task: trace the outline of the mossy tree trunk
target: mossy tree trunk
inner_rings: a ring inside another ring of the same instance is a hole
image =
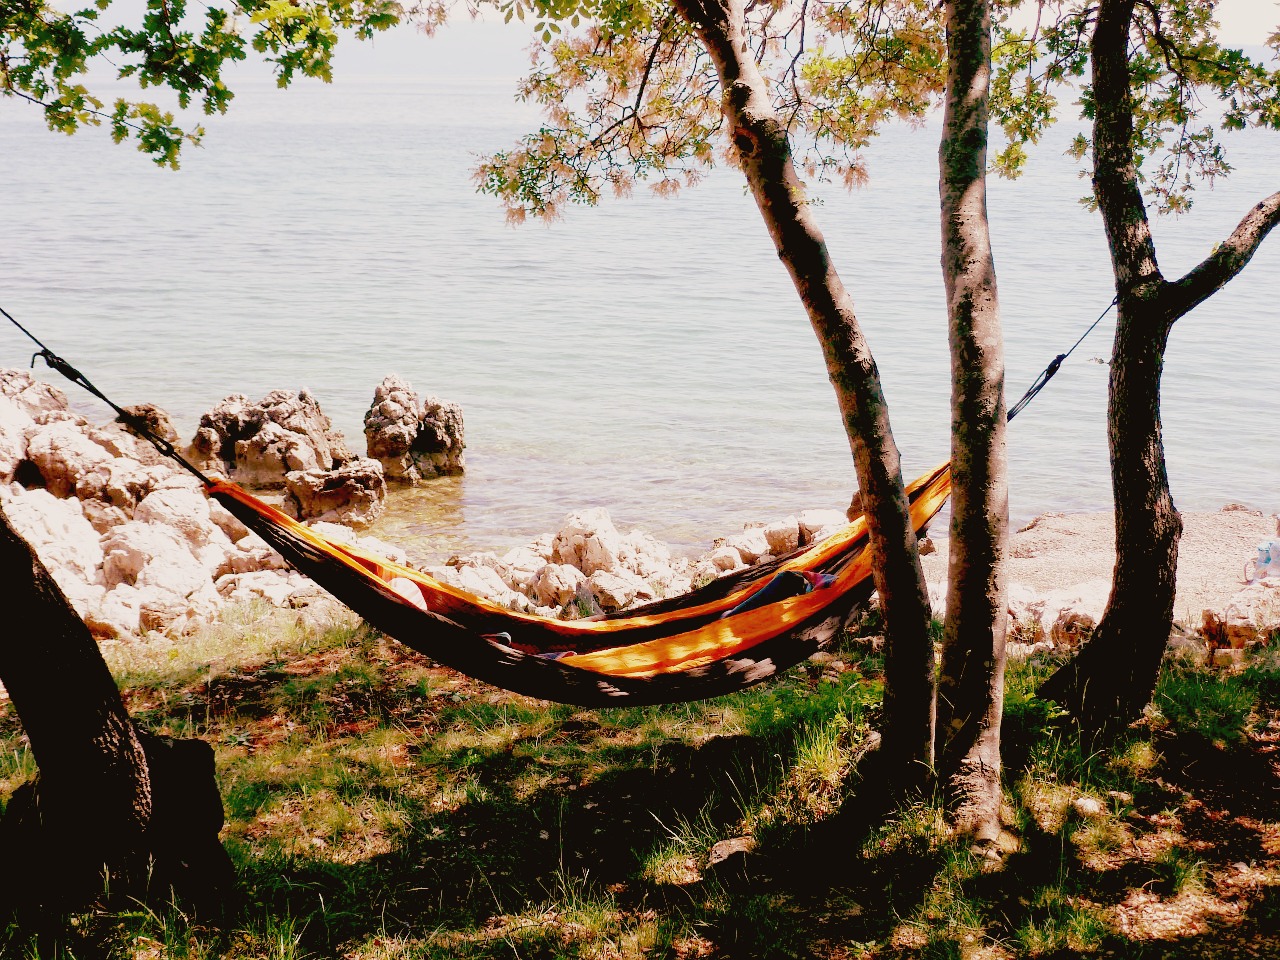
[[[904,787],[924,783],[932,766],[934,654],[929,633],[931,612],[904,488],[899,453],[891,432],[887,406],[874,359],[856,317],[852,298],[837,274],[793,163],[790,145],[748,44],[742,0],[675,0],[676,11],[694,27],[716,66],[723,91],[723,109],[745,176],[782,262],[787,268],[821,344],[852,452],[875,559],[875,581],[883,611],[887,636],[883,752]]]
[[[951,457],[953,483],[947,607],[938,690],[936,758],[939,776],[949,797],[957,828],[981,841],[994,841],[1000,830],[1001,775],[1000,742],[1007,612],[1005,569],[1008,506],[1005,443],[1004,367],[996,279],[986,208],[986,178],[991,56],[990,0],[951,0],[945,7],[948,67],[943,134],[939,152],[943,274],[947,293],[951,363]]]
[[[1090,642],[1040,688],[1039,696],[1057,701],[1075,717],[1088,737],[1105,739],[1137,719],[1152,697],[1162,656],[1172,627],[1181,521],[1170,492],[1162,439],[1160,389],[1165,351],[1173,324],[1240,273],[1280,217],[1280,191],[1254,206],[1213,253],[1179,280],[1167,281],[1161,273],[1141,191],[1134,145],[1134,118],[1129,45],[1136,0],[1101,0],[1091,44],[1095,114],[1093,127],[1094,191],[1104,223],[1117,293],[1118,319],[1111,360],[1108,394],[1108,438],[1116,521],[1116,562],[1108,604]]]

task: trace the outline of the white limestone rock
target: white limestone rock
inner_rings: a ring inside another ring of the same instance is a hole
[[[462,411],[459,405],[432,396],[420,401],[417,394],[405,380],[394,374],[386,377],[375,390],[373,401],[365,416],[364,425],[368,456],[381,461],[388,480],[414,483],[437,476],[463,473],[465,468],[465,437]]]
[[[533,582],[538,573],[546,564],[546,560],[528,546],[514,548],[500,557],[503,568],[503,579],[511,589],[533,596]]]
[[[213,568],[213,574],[215,581],[226,575],[270,571],[285,571],[290,569],[288,563],[273,549],[259,541],[255,543],[247,542],[247,538],[235,544],[224,554]]]
[[[232,543],[239,544],[252,534],[249,528],[244,524],[221,503],[213,499],[209,499],[209,512],[211,521],[219,527]],[[253,539],[262,544],[261,540],[254,535]]]
[[[573,566],[589,576],[600,570],[612,572],[622,568],[620,556],[626,548],[624,539],[615,526],[607,510],[603,508],[593,508],[568,516],[562,524],[552,543],[552,561]]]
[[[225,601],[240,603],[263,600],[275,607],[284,607],[289,605],[291,597],[296,593],[298,585],[285,571],[258,570],[233,573],[218,577],[214,584],[218,593]]]
[[[1009,588],[1009,611],[1011,616],[1023,623],[1038,622],[1043,625],[1052,625],[1061,619],[1065,623],[1068,616],[1072,614],[1089,618],[1095,623],[1100,620],[1110,591],[1110,579],[1097,578],[1054,590],[1035,590],[1021,583],[1012,583]]]
[[[171,528],[180,535],[193,550],[215,543],[227,550],[231,549],[231,541],[212,519],[209,500],[193,477],[189,480],[182,478],[150,493],[140,501],[134,511],[134,519],[139,522]]]
[[[318,534],[332,541],[358,547],[402,565],[408,565],[408,557],[403,549],[370,536],[360,536],[349,527],[326,521],[317,521],[308,525]]]
[[[505,606],[511,602],[514,594],[493,567],[478,565],[468,565],[460,568],[458,572],[460,589],[492,600]]]
[[[727,544],[718,547],[708,554],[706,559],[715,569],[718,575],[722,573],[734,571],[746,566],[744,559],[736,547]]]
[[[531,583],[532,595],[540,606],[559,608],[573,600],[580,586],[587,580],[587,576],[576,567],[566,564],[553,564],[543,565],[536,573]]]
[[[587,586],[603,611],[612,612],[623,609],[633,603],[651,600],[656,597],[652,588],[643,578],[624,570],[613,572],[598,570],[587,578]]]
[[[32,419],[43,413],[68,410],[69,406],[65,393],[57,387],[35,377],[30,371],[22,369],[2,369],[0,373],[0,396],[8,400],[21,412]]]
[[[801,545],[807,545],[818,542],[830,535],[829,531],[840,529],[847,525],[848,521],[843,511],[831,509],[809,509],[801,512],[797,518]]]
[[[97,604],[88,609],[82,616],[92,635],[99,639],[120,639],[138,635],[143,595],[134,585],[122,583],[105,593]]]
[[[770,553],[770,546],[763,529],[759,527],[752,527],[724,540],[722,545],[736,549],[742,560],[746,564],[754,564],[762,557]]]
[[[207,471],[220,472],[247,486],[278,488],[284,484],[285,473],[297,470],[331,470],[354,459],[341,436],[310,393],[304,389],[296,393],[284,390],[271,391],[260,402],[252,403],[242,393],[227,397],[202,417],[191,447],[196,466]]]
[[[785,555],[797,549],[801,544],[801,531],[798,519],[794,516],[787,517],[767,524],[762,528],[768,547],[768,552],[776,556]]]
[[[2,497],[5,513],[16,532],[29,543],[65,592],[64,579],[76,579],[88,583],[102,583],[99,569],[103,561],[103,551],[99,542],[99,535],[82,513],[78,501],[58,498],[45,489],[26,490],[16,484],[6,488]]]
[[[143,570],[157,560],[161,568],[167,564],[186,567],[196,560],[182,535],[172,528],[131,520],[112,529],[101,539],[103,584],[110,589],[122,583],[136,586]]]
[[[112,528],[131,519],[130,515],[121,508],[97,499],[81,500],[81,510],[86,519],[98,534],[104,535]]]
[[[27,458],[38,470],[47,490],[56,497],[67,497],[74,494],[79,478],[102,467],[109,472],[111,462],[115,458],[85,434],[86,420],[68,414],[57,412],[43,415],[44,419],[35,421],[26,433]]]
[[[0,483],[8,483],[14,480],[19,467],[27,458],[26,432],[34,425],[30,415],[7,396],[0,395]]]
[[[371,458],[358,458],[331,470],[290,471],[284,478],[286,493],[283,511],[296,519],[315,519],[364,527],[371,525],[385,512],[387,491],[382,464]]]
[[[443,584],[457,588],[461,588],[459,573],[457,568],[443,565],[425,567],[424,573]]]

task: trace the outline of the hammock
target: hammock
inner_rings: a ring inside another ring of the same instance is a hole
[[[747,687],[801,662],[839,632],[853,608],[871,597],[872,560],[865,517],[813,547],[725,577],[688,594],[591,620],[565,622],[513,612],[356,547],[330,541],[231,483],[206,476],[182,457],[170,442],[153,434],[0,307],[0,313],[38,346],[37,358],[104,401],[164,454],[201,479],[207,491],[300,570],[384,633],[456,670],[516,693],[581,706],[631,706],[707,699]],[[949,461],[907,486],[913,528],[921,533],[950,496],[951,471]],[[1040,391],[1118,301],[1117,296],[1070,349],[1056,357],[1006,415],[1011,421]]]
[[[625,706],[688,701],[722,695],[755,684],[803,660],[837,635],[854,607],[870,598],[872,561],[865,518],[860,518],[817,545],[717,580],[694,592],[592,620],[562,621],[512,611],[352,545],[330,541],[233,484],[213,478],[207,491],[297,568],[383,632],[439,662],[475,678],[527,696],[584,706]],[[913,526],[923,531],[950,494],[950,465],[944,464],[908,485]]]

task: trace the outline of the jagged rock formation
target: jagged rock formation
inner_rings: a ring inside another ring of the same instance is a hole
[[[381,461],[387,480],[411,483],[438,476],[462,473],[465,469],[463,412],[458,404],[430,396],[421,401],[410,385],[397,375],[388,375],[375,390],[374,397],[364,421],[368,457]]]
[[[219,472],[245,487],[278,488],[285,486],[285,475],[294,471],[332,471],[355,459],[312,395],[305,389],[297,393],[274,389],[256,404],[240,393],[227,397],[202,417],[191,447],[196,466],[207,472]]]

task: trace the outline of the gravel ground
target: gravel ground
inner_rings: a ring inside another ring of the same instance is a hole
[[[1115,557],[1113,516],[1109,513],[1047,514],[1037,518],[1014,535],[1010,563],[1010,597],[1079,597],[1079,608],[1101,610],[1107,599]],[[1245,565],[1255,557],[1258,542],[1280,536],[1280,518],[1229,507],[1215,513],[1183,513],[1184,531],[1180,544],[1175,619],[1197,627],[1206,608],[1222,613],[1246,584]],[[937,596],[945,596],[947,542],[939,539],[937,552],[923,558],[926,576]]]

